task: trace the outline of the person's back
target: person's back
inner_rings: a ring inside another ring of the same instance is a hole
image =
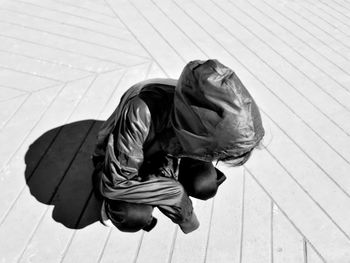
[[[100,132],[94,158],[103,162],[103,167],[98,185],[98,189],[106,200],[107,215],[118,228],[124,231],[148,230],[155,225],[151,215],[153,207],[157,207],[174,222],[178,224],[185,233],[190,232],[198,227],[198,222],[194,214],[191,202],[188,195],[205,200],[216,194],[217,187],[225,180],[224,175],[213,167],[211,160],[230,160],[234,166],[243,164],[249,157],[252,151],[262,138],[264,133],[258,108],[250,95],[233,71],[214,60],[189,62],[182,73],[179,80],[155,79],[142,82],[135,85],[126,92],[116,110],[104,125]],[[131,211],[145,211],[131,219],[124,216]]]

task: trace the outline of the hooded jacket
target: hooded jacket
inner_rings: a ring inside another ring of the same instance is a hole
[[[153,205],[157,207],[184,230],[192,224],[195,219],[190,199],[177,179],[177,169],[179,160],[183,157],[188,157],[205,161],[212,161],[229,157],[234,158],[251,151],[260,141],[264,135],[264,131],[258,107],[247,90],[233,71],[216,60],[194,61],[187,64],[178,80],[166,79],[152,79],[135,84],[123,96],[117,108],[110,117],[103,125],[99,133],[94,156],[104,158],[104,167],[99,187],[101,194],[106,198]]]

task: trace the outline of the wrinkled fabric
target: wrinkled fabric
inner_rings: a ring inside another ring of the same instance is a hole
[[[264,135],[264,131],[259,111],[255,102],[247,90],[233,71],[216,60],[210,60],[206,61],[193,61],[187,64],[182,73],[176,87],[174,102],[174,112],[172,116],[172,124],[182,148],[181,154],[190,157],[207,161],[211,161],[220,158],[240,156],[245,153],[251,151],[260,141]]]
[[[154,79],[139,83],[130,88],[123,96],[120,103],[109,119],[104,123],[98,135],[94,156],[100,160],[102,156],[105,163],[100,175],[101,179],[98,186],[100,192],[107,199],[158,206],[172,221],[179,224],[183,231],[190,231],[192,224],[194,228],[198,223],[193,211],[192,203],[181,184],[176,180],[177,174],[178,159],[166,153],[162,148],[159,137],[163,135],[170,129],[169,122],[171,106],[167,100],[172,101],[176,82],[175,80]],[[152,101],[142,100],[142,97],[152,98]]]
[[[206,61],[191,61],[184,69],[178,81],[170,79],[152,79],[135,84],[123,96],[117,108],[102,127],[98,135],[94,156],[99,159],[103,159],[104,164],[100,181],[98,187],[101,193],[105,198],[135,203],[141,203],[156,206],[173,221],[190,229],[194,215],[191,201],[184,189],[177,179],[178,163],[182,156],[205,161],[212,161],[220,158],[240,156],[250,151],[257,145],[264,135],[261,119],[257,105],[233,71],[215,60]]]

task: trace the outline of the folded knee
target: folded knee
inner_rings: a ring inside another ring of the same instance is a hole
[[[206,200],[213,197],[216,193],[218,188],[217,171],[211,162],[205,162],[188,158],[183,158],[180,163],[179,180],[184,186],[186,190],[189,195],[199,199]]]
[[[211,198],[214,197],[217,192],[218,187],[217,186],[216,181],[208,180],[202,180],[198,179],[200,180],[195,180],[193,183],[191,196],[202,200],[206,200]]]
[[[115,202],[108,205],[107,213],[111,221],[120,231],[127,232],[136,232],[146,227],[151,224],[153,218],[152,214],[153,210],[153,207],[149,205],[133,204],[122,202]]]

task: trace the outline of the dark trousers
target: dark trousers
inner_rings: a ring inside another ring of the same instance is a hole
[[[182,158],[179,168],[178,180],[183,186],[188,195],[202,200],[206,200],[215,196],[219,185],[226,179],[225,175],[217,169],[211,163],[199,161],[187,158]],[[156,223],[156,219],[152,215],[154,207],[150,205],[132,203],[115,200],[106,200],[105,204],[106,213],[114,225],[120,230],[126,232],[135,232],[142,229],[148,231],[152,229]]]

